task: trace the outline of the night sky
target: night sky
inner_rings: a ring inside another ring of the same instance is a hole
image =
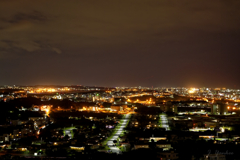
[[[240,88],[240,0],[220,0],[216,1],[202,0],[97,0],[74,0],[70,1],[64,0],[0,0],[0,85],[30,85],[41,84],[111,86],[180,87],[217,87]]]

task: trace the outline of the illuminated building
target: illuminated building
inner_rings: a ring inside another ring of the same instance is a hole
[[[217,115],[224,115],[228,114],[228,105],[223,103],[214,103],[211,107],[211,113]]]

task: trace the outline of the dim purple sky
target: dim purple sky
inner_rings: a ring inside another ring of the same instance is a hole
[[[234,0],[219,0],[215,1],[201,0],[96,0],[74,0],[70,1],[62,0],[0,0],[0,85],[13,85],[56,84],[70,85],[75,84],[82,85],[115,86],[194,87],[219,87],[240,88],[240,5],[240,1]]]

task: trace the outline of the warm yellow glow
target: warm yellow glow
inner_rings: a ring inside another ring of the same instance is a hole
[[[52,106],[42,106],[41,109],[43,112],[44,110],[47,116],[48,116],[50,112],[50,107]]]
[[[236,109],[234,106],[233,109]]]
[[[194,93],[196,91],[192,90],[187,91],[190,93]]]
[[[76,147],[70,146],[71,149],[78,150],[84,150],[84,147]]]
[[[207,103],[208,101],[208,99],[204,98],[202,99],[205,100]]]
[[[49,88],[51,89],[47,89],[47,92],[55,92],[55,89]]]
[[[194,88],[192,88],[187,92],[191,93],[195,93],[196,89]]]
[[[230,109],[230,107],[226,107],[229,109]]]
[[[27,148],[20,148],[21,151],[27,151]]]
[[[49,115],[49,109],[47,109],[45,110],[47,115]]]

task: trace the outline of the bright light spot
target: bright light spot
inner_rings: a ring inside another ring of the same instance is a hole
[[[187,92],[191,93],[195,93],[195,88],[192,88]]]

